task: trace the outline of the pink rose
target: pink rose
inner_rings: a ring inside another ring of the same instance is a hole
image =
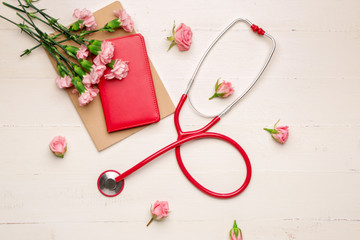
[[[95,65],[105,65],[109,63],[110,63],[114,53],[114,47],[112,43],[107,41],[102,41],[101,48],[101,50],[97,56],[95,57],[93,63],[94,61]]]
[[[187,26],[183,23],[181,23],[179,27],[177,29],[175,33],[175,41],[180,51],[185,51],[189,50],[192,42],[192,35],[193,35],[190,27]]]
[[[234,220],[234,224],[233,227],[230,231],[230,240],[242,240],[242,234],[241,229],[237,227],[236,220]]]
[[[168,215],[169,210],[169,206],[167,201],[156,201],[152,207],[151,210],[152,217],[147,226],[155,219],[156,220],[160,220],[167,217]]]
[[[119,11],[114,10],[114,15],[120,19],[122,28],[127,32],[132,32],[134,28],[134,24],[130,15],[128,15],[126,11],[121,9],[119,9]]]
[[[279,121],[274,125],[274,129],[272,129],[264,128],[264,130],[268,131],[271,135],[273,139],[280,143],[284,144],[288,138],[289,134],[288,126],[282,126],[276,127],[276,126]]]
[[[62,78],[61,76],[57,76],[56,81],[55,79],[57,87],[62,88],[67,88],[72,86],[73,85],[71,81],[71,77],[67,75],[66,75]]]
[[[84,106],[91,102],[97,95],[97,93],[100,91],[97,89],[95,89],[91,87],[88,87],[86,91],[80,95],[78,99],[79,103],[80,106]]]
[[[229,96],[234,93],[234,88],[233,88],[231,83],[229,82],[223,81],[220,85],[219,83],[219,79],[218,79],[215,86],[215,92],[213,96],[208,99],[210,100],[216,97],[220,97],[225,98]]]
[[[84,24],[86,26],[86,30],[91,31],[89,30],[94,30],[97,26],[95,19],[91,11],[88,10],[84,8],[83,10],[75,9],[73,15],[73,17],[77,18],[79,20],[83,20],[83,22],[82,26],[79,26],[82,28]]]
[[[79,50],[80,51],[77,51],[76,55],[78,59],[86,59],[88,57],[89,53],[88,49],[86,45],[82,44]]]
[[[63,158],[65,153],[67,149],[67,145],[66,140],[64,137],[60,136],[57,136],[53,138],[49,145],[50,150],[52,151],[55,156]]]
[[[274,139],[280,143],[285,143],[285,142],[288,138],[289,133],[288,128],[288,126],[279,126],[281,127],[276,127],[275,130],[279,133],[277,133],[273,135]]]
[[[120,59],[117,59],[114,64],[112,70],[111,68],[111,73],[105,75],[105,79],[109,80],[112,79],[116,78],[116,79],[120,80],[126,77],[128,73],[129,69],[128,64],[129,63],[128,61],[124,61]]]
[[[175,45],[177,45],[179,50],[181,51],[185,51],[189,50],[192,42],[192,36],[193,34],[190,27],[187,26],[183,23],[182,22],[175,32],[175,26],[176,28],[175,21],[173,27],[172,32],[172,36],[166,38],[171,42],[171,43],[168,49],[168,51]]]

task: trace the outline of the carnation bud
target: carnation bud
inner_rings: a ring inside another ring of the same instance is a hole
[[[113,30],[120,27],[121,25],[121,21],[119,19],[115,19],[111,21],[106,24],[104,28],[105,29],[110,32],[111,32],[115,31]]]
[[[79,66],[75,64],[72,64],[72,66],[74,70],[78,75],[81,79],[84,75],[86,75],[85,71]]]
[[[62,66],[61,65],[57,65],[57,69],[59,74],[62,78],[65,76],[65,71],[64,71]]]
[[[79,20],[77,21],[70,26],[69,30],[72,31],[79,31],[84,26],[83,24],[84,20]]]
[[[86,90],[85,86],[84,86],[80,77],[78,76],[74,76],[76,77],[73,77],[71,82],[72,82],[76,89],[80,94],[85,92]]]
[[[65,49],[67,54],[72,57],[76,59],[77,59],[76,55],[79,50],[79,48],[72,46],[67,45],[63,47],[65,48],[63,49]]]
[[[93,63],[85,59],[79,59],[79,62],[82,67],[88,72],[90,72],[93,65]]]

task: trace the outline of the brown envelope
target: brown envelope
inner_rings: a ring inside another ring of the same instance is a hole
[[[84,107],[80,107],[78,103],[78,94],[73,94],[71,89],[66,89],[74,106],[81,118],[98,151],[101,151],[117,142],[141,130],[147,126],[143,126],[109,133],[107,131],[100,98],[98,95],[91,103]],[[175,107],[153,65],[150,60],[150,65],[160,112],[161,119],[173,113],[175,109]],[[116,1],[94,13],[97,22],[98,28],[102,27],[108,22],[116,18],[113,13],[113,11],[122,8],[120,2]],[[103,40],[128,35],[135,33],[128,33],[118,28],[115,32],[111,33],[100,31],[92,34],[86,37],[88,39],[94,39]],[[49,58],[56,71],[56,63],[49,55]],[[71,44],[67,42],[63,44]]]

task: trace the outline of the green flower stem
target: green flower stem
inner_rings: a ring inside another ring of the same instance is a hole
[[[214,93],[214,95],[208,99],[210,100],[216,97],[218,97],[220,96],[216,93]]]
[[[4,5],[17,11],[23,12],[23,10],[16,7],[12,5],[5,2],[2,2],[3,4]]]
[[[32,23],[31,25],[35,27],[35,24],[32,22],[31,17],[35,18],[40,21],[51,27],[56,31],[59,31],[66,36],[80,45],[84,43],[79,37],[71,32],[66,28],[60,24],[58,24],[56,20],[41,10],[37,8],[30,2],[26,1],[29,7],[31,7],[34,9],[44,17],[47,21],[45,21],[42,19],[33,14],[30,15],[25,9],[23,4],[18,0],[20,5],[21,7],[22,5],[23,10],[20,9],[13,6],[9,4],[4,4],[7,6],[26,14],[28,16]],[[24,19],[18,12],[17,15]],[[25,21],[28,22],[30,25],[29,21]]]
[[[43,45],[39,44],[30,49],[26,49],[23,54],[20,55],[20,57],[24,57],[22,56],[27,55],[37,48]],[[69,41],[69,39],[65,39],[61,41],[56,42],[58,43],[62,43],[68,41]],[[50,38],[55,39],[56,39],[57,36],[61,35],[63,34],[57,34],[59,35],[56,35]]]
[[[264,130],[265,130],[272,134],[276,134],[279,132],[277,130],[273,129],[264,128]]]
[[[80,39],[80,36],[72,33],[68,29],[61,25],[57,24],[57,20],[53,23],[51,23],[53,18],[41,10],[37,8],[32,4],[28,2],[27,3],[29,7],[31,7],[36,10],[36,12],[41,14],[47,21],[44,20],[32,13],[29,13],[23,8],[23,10],[16,7],[10,4],[3,2],[4,5],[17,11],[27,14],[30,18],[34,18],[51,27],[56,31],[59,31],[63,33],[59,34],[58,35],[58,36],[63,35],[61,34],[68,35],[67,37],[71,37],[69,38],[74,41],[80,45],[84,43],[83,41],[89,41],[86,39]],[[24,7],[24,5],[19,2],[21,6]]]
[[[28,21],[22,16],[18,13],[16,14],[22,18],[22,19],[34,27],[35,29],[40,35],[39,35],[35,33],[30,30],[32,33],[33,34],[40,39],[46,44],[48,44],[48,42],[50,42],[54,45],[56,45],[66,52],[66,49],[60,44],[59,44],[50,37],[47,36],[47,34],[45,34],[39,29],[37,27],[33,22],[32,19],[31,22]],[[52,46],[48,46],[55,51],[55,53],[61,57],[63,61],[67,66],[73,73],[74,75],[76,74],[72,67],[71,66],[71,62],[65,57],[55,48]],[[30,16],[27,14],[30,19],[31,19]],[[42,37],[45,36],[46,36],[46,38]],[[20,1],[18,0],[19,2],[20,4]]]
[[[9,22],[15,25],[28,35],[39,43],[36,47],[40,46],[42,45],[49,53],[55,60],[58,65],[63,66],[63,70],[70,76],[72,77],[72,82],[76,88],[80,93],[86,89],[82,83],[80,78],[77,78],[77,75],[72,66],[70,61],[63,55],[58,51],[54,45],[62,46],[59,42],[54,41],[53,37],[50,37],[46,34],[41,31],[34,23],[31,18],[31,17],[19,0],[18,0],[23,9],[23,10],[17,8],[8,4],[3,3],[4,5],[19,11],[26,13],[30,21],[29,21],[18,13],[16,14],[20,17],[27,23],[34,28],[37,33],[34,32],[30,27],[25,24],[18,24],[7,18],[0,15],[0,17]],[[70,39],[66,39],[62,41],[67,41]],[[36,9],[40,12],[42,11]]]
[[[82,37],[92,33],[104,30],[104,28],[100,28],[102,29],[90,30],[92,31],[86,31],[80,32],[79,36]],[[85,39],[84,39],[84,41],[89,41]]]
[[[18,24],[7,18],[1,15],[0,16],[0,17],[9,22],[17,26]]]
[[[18,24],[7,18],[1,15],[0,16],[0,17],[9,22],[20,28],[20,29],[31,37],[35,40],[41,44],[42,44],[42,43],[39,39],[34,36],[35,33],[27,26],[23,24]],[[40,36],[38,35],[36,34],[36,36]]]
[[[72,40],[79,44],[79,45],[84,44],[84,41],[79,38],[80,37],[76,35],[71,32],[65,27],[57,22],[57,20],[56,20],[35,6],[29,1],[27,0],[26,2],[28,6],[34,9],[38,12],[48,21],[49,21],[49,24],[51,27],[54,26],[60,31],[61,31],[65,34],[63,35],[68,35]]]

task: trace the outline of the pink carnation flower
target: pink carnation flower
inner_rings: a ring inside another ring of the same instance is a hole
[[[105,79],[109,80],[114,78],[120,80],[126,77],[128,73],[129,69],[128,64],[129,63],[128,61],[124,61],[120,59],[117,59],[114,64],[113,69],[111,69],[111,73],[105,75]]]
[[[90,31],[96,29],[97,25],[95,19],[95,18],[92,13],[92,12],[84,8],[83,10],[75,9],[73,15],[73,17],[77,18],[79,20],[83,20],[83,25],[87,26],[86,27],[86,30]],[[84,26],[80,26],[81,28]]]
[[[80,106],[84,106],[91,102],[97,95],[99,91],[98,89],[95,89],[91,87],[88,87],[86,91],[80,95],[78,99],[79,103]]]
[[[106,66],[102,65],[97,65],[93,64],[92,69],[90,73],[85,75],[83,78],[82,82],[86,87],[90,87],[91,85],[98,84],[100,81],[101,77],[102,77],[104,72],[106,68]]]
[[[88,57],[89,53],[88,48],[87,49],[86,45],[82,44],[79,50],[80,51],[77,51],[76,55],[78,59],[86,59]]]
[[[90,73],[92,81],[92,84],[98,84],[100,81],[101,77],[102,77],[105,70],[106,70],[106,66],[104,65],[96,65],[94,64],[92,68],[92,71]]]
[[[94,58],[93,63],[94,61],[95,65],[105,65],[109,63],[110,63],[114,53],[114,47],[112,43],[107,41],[102,41],[101,48],[101,50],[98,55]]]
[[[119,11],[114,10],[114,15],[120,19],[122,28],[127,32],[132,32],[134,28],[134,24],[130,15],[128,15],[126,11],[122,9],[119,9]]]
[[[71,77],[67,75],[64,75],[66,76],[62,78],[61,76],[57,76],[56,81],[55,79],[57,87],[62,88],[67,88],[73,86],[73,84],[71,82]]]

